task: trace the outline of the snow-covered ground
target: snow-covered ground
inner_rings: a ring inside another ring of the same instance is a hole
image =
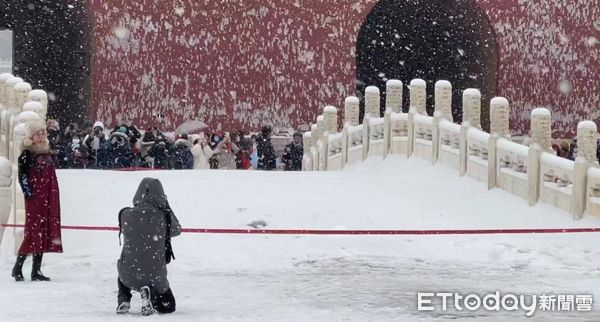
[[[517,235],[372,236],[243,235],[187,233],[173,240],[176,259],[169,267],[169,278],[177,300],[177,313],[159,318],[174,321],[316,321],[409,321],[466,318],[478,321],[504,321],[525,318],[525,312],[417,311],[417,292],[451,292],[487,294],[496,291],[520,294],[593,294],[595,301],[600,293],[600,252],[597,233]],[[59,171],[64,225],[116,226],[118,209],[129,205],[141,177],[150,176],[161,179],[173,209],[185,228],[246,228],[251,221],[264,220],[268,228],[347,229],[428,229],[600,227],[600,219],[588,218],[574,222],[567,213],[547,205],[530,208],[524,200],[500,190],[488,191],[483,184],[466,177],[461,178],[452,170],[441,165],[434,167],[424,160],[393,157],[386,160],[369,160],[341,172],[268,173],[253,171],[147,171],[141,172]],[[9,275],[14,258],[7,229],[0,257],[0,321],[114,321],[140,317],[139,302],[134,301],[131,316],[116,316],[116,260],[121,253],[116,232],[63,231],[65,254],[47,254],[43,271],[54,280],[49,283],[15,283]],[[564,319],[573,320],[600,320],[600,305],[595,304],[591,312],[537,312],[532,320]],[[23,272],[28,279],[29,260]]]

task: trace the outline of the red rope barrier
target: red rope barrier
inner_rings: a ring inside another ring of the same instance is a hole
[[[537,234],[560,233],[581,233],[600,232],[600,227],[598,228],[568,228],[514,229],[448,229],[426,230],[330,230],[308,229],[231,229],[209,228],[183,228],[181,232],[190,233],[219,234],[276,234],[299,235],[463,235],[486,234]],[[65,230],[107,231],[118,231],[118,227],[102,226],[79,226],[63,225],[61,228]],[[0,226],[10,228],[24,228],[24,225],[2,224]]]
[[[124,171],[128,172],[137,171],[143,171],[156,170],[160,170],[162,169],[158,169],[143,167],[128,167],[124,168],[118,168],[112,169],[110,170],[119,171]]]

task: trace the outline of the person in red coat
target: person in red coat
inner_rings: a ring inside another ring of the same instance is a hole
[[[26,124],[26,135],[18,161],[18,178],[25,200],[25,224],[24,239],[19,249],[16,263],[11,272],[16,281],[23,281],[22,268],[28,254],[33,254],[31,281],[49,281],[50,279],[42,274],[41,267],[43,253],[53,252],[62,253],[59,189],[55,170],[56,152],[50,149],[46,128],[43,122],[37,121]]]

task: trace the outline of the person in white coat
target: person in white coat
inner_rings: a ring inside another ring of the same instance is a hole
[[[219,167],[219,169],[233,170],[237,169],[236,162],[236,156],[240,150],[238,146],[232,141],[229,134],[227,133],[222,141],[218,143],[214,151],[217,156]]]
[[[208,160],[213,154],[213,150],[209,147],[207,142],[205,138],[201,138],[194,141],[194,145],[191,149],[191,152],[194,157],[194,169],[210,169]]]

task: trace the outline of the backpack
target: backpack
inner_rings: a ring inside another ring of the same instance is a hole
[[[167,210],[165,213],[166,226],[165,253],[165,259],[167,264],[169,264],[173,258],[174,260],[175,258],[174,253],[172,248],[170,232],[171,224],[171,216],[172,211],[168,203],[167,204]]]

